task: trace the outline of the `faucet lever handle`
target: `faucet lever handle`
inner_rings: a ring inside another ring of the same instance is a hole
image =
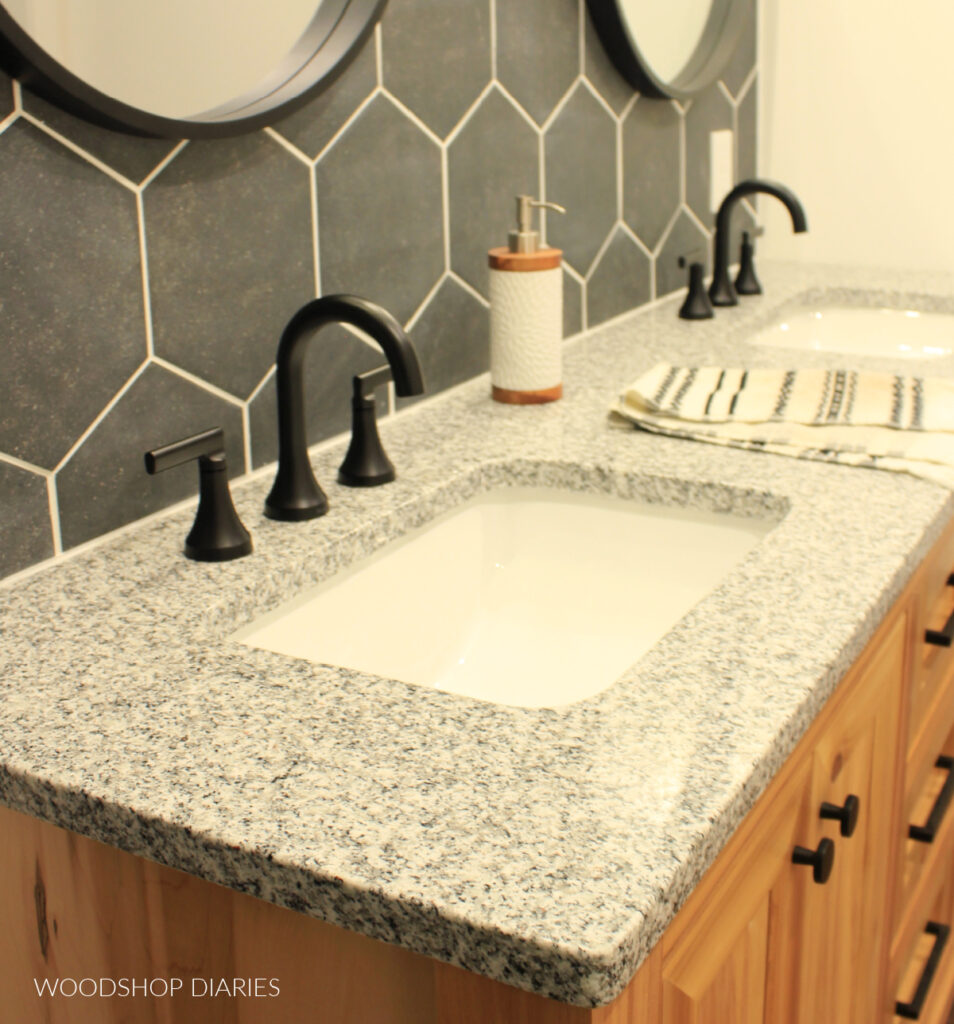
[[[370,399],[377,388],[389,382],[393,379],[391,368],[387,363],[381,366],[353,377],[353,394],[355,399]]]
[[[229,488],[227,463],[224,447],[224,434],[222,428],[213,428],[146,452],[144,458],[146,471],[151,475],[171,469],[193,460],[199,460],[199,502],[193,526],[185,541],[184,554],[191,559],[201,561],[227,561],[250,554],[252,550],[251,537],[239,518],[233,504]]]

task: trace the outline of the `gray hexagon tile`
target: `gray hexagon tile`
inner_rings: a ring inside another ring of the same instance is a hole
[[[44,468],[53,468],[146,357],[141,268],[135,198],[131,192],[21,118],[0,136],[0,277],[2,288],[4,366],[0,381],[0,450]]]
[[[448,277],[442,283],[411,331],[411,338],[421,362],[426,390],[424,398],[489,370],[489,309],[452,278]],[[415,398],[398,398],[398,406],[402,407],[420,400]]]
[[[739,104],[737,112],[737,180],[755,177],[757,173],[757,149],[756,144],[757,122],[757,79],[755,79]]]
[[[686,286],[688,275],[688,268],[679,268],[678,261],[680,256],[687,256],[690,262],[701,262],[705,265],[707,276],[711,265],[708,237],[686,210],[682,209],[672,226],[661,248],[655,258],[655,286],[656,297],[661,297]]]
[[[496,0],[497,78],[539,124],[544,122],[580,73],[579,33],[579,0]]]
[[[585,75],[618,116],[637,92],[616,69],[606,52],[597,34],[587,7],[585,29]]]
[[[0,118],[6,118],[15,108],[12,82],[9,76],[3,72],[0,72]]]
[[[563,278],[563,337],[569,337],[583,330],[583,286],[578,280],[564,269]]]
[[[710,208],[710,184],[711,178],[710,155],[710,135],[713,131],[733,129],[733,111],[730,103],[718,85],[714,84],[693,98],[685,117],[686,145],[686,202],[703,224],[711,228],[714,224],[714,212]]]
[[[737,98],[748,76],[756,62],[757,40],[757,0],[750,0],[748,11],[739,41],[720,77],[733,96]]]
[[[136,136],[103,128],[74,116],[35,95],[28,90],[22,89],[22,108],[53,130],[134,183],[139,184],[170,154],[180,141]]]
[[[623,121],[623,218],[648,248],[654,250],[680,201],[680,145],[681,115],[673,103],[640,97]]]
[[[273,359],[282,328],[299,306],[315,295],[309,169],[267,134],[259,132],[222,141],[192,142],[145,188],[144,203],[155,352],[164,358],[238,397],[246,397],[263,377]]]
[[[514,226],[514,197],[523,193],[537,195],[539,187],[539,150],[537,134],[499,91],[494,89],[485,96],[448,148],[449,201],[451,265],[455,272],[487,298],[489,286],[487,253],[490,248],[507,244],[508,231]]]
[[[352,63],[334,83],[292,114],[276,122],[272,128],[314,160],[377,86],[377,78],[374,42],[372,37],[363,47]]]
[[[351,427],[352,377],[387,363],[383,352],[338,325],[330,325],[316,334],[305,357],[304,371],[306,435],[309,445],[341,433]],[[249,403],[252,463],[254,468],[276,461],[278,456],[277,435],[277,402],[274,374]],[[388,412],[388,390],[382,386],[375,394],[377,414],[380,418]]]
[[[566,215],[547,214],[548,242],[564,250],[566,260],[580,273],[585,275],[617,218],[617,130],[615,121],[584,84],[580,83],[548,128],[545,140],[547,198],[567,207]]]
[[[587,283],[587,300],[588,326],[593,327],[652,299],[651,282],[651,260],[622,228],[618,228]]]
[[[377,95],[316,165],[322,290],[326,293],[347,292],[356,293],[384,306],[403,323],[408,320],[444,271],[440,148],[384,95]]]
[[[481,0],[449,3],[445,0],[404,0],[389,6],[382,21],[383,81],[385,86],[442,138],[449,133],[491,78],[491,45],[490,4]],[[428,75],[421,74],[422,68],[428,68]],[[435,89],[435,79],[441,85]]]
[[[225,432],[230,477],[244,472],[242,409],[161,367],[150,364],[56,475],[56,484],[64,550],[198,493],[198,472],[195,464],[188,464],[151,477],[144,471],[143,452],[219,425]]]
[[[46,481],[43,477],[0,460],[0,535],[3,539],[0,549],[0,578],[18,571],[53,555],[53,538]]]

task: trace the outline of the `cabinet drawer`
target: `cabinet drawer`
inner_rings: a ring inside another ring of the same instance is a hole
[[[946,1024],[954,998],[954,865],[949,861],[945,867],[943,883],[928,912],[920,923],[919,931],[897,985],[893,1012],[889,1019],[895,1024],[903,1024],[907,1021],[916,1020],[923,1024]]]
[[[902,910],[915,900],[927,866],[938,864],[938,858],[947,857],[945,852],[954,848],[954,732],[952,732],[925,778],[919,793],[907,803],[907,812],[902,824],[903,831],[899,897]]]

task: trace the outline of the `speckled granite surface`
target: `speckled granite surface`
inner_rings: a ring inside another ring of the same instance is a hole
[[[178,554],[192,513],[179,512],[26,580],[0,587],[0,800],[14,808],[227,886],[567,1002],[597,1006],[618,994],[867,641],[954,509],[950,493],[922,480],[660,438],[609,424],[606,407],[621,388],[658,360],[751,365],[842,365],[843,358],[754,348],[744,340],[754,328],[807,301],[874,303],[954,310],[954,279],[938,277],[761,267],[766,294],[703,324],[678,321],[674,299],[571,343],[565,357],[566,399],[550,406],[515,409],[490,402],[486,377],[399,416],[381,432],[401,478],[390,487],[352,492],[333,483],[344,445],[320,451],[315,464],[332,506],[326,518],[303,524],[274,524],[260,514],[270,477],[235,487],[236,503],[257,544],[254,557],[223,565],[192,564]],[[611,688],[582,704],[543,710],[502,707],[246,648],[226,639],[233,629],[481,489],[523,483],[605,492],[779,519],[778,525],[729,576]],[[916,364],[918,372],[954,375],[954,360]]]

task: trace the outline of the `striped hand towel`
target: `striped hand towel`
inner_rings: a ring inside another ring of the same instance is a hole
[[[646,430],[666,435],[829,462],[909,473],[954,488],[954,379],[927,378],[845,370],[679,367],[660,362],[625,390],[612,410]]]

